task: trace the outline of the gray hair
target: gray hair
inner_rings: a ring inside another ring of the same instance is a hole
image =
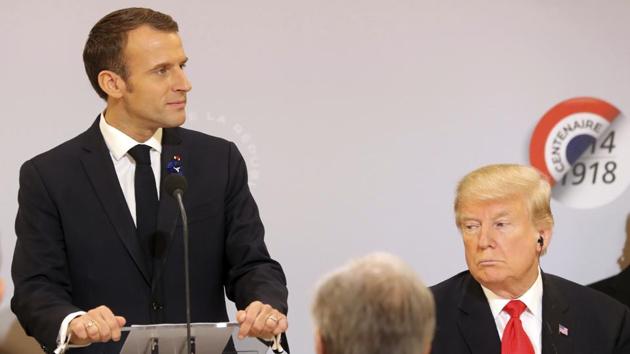
[[[312,308],[312,312],[327,354],[364,354],[389,352],[400,354],[416,354],[425,353],[429,347],[433,337],[435,326],[435,307],[432,294],[421,281],[410,267],[397,257],[387,253],[375,253],[355,260],[325,277],[318,288]]]

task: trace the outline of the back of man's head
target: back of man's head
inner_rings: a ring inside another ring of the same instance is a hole
[[[428,353],[433,336],[435,325],[435,309],[432,295],[409,266],[393,255],[382,253],[376,253],[355,260],[324,278],[317,291],[312,310],[317,328],[321,354],[364,354],[389,352],[400,354],[417,354]]]

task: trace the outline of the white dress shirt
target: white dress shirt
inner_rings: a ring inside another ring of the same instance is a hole
[[[139,143],[121,131],[108,124],[102,113],[99,124],[99,127],[110,153],[118,179],[126,201],[132,216],[135,224],[136,220],[135,185],[135,160],[127,152]],[[162,135],[162,130],[161,128],[156,131],[154,135],[146,141],[142,143],[151,147],[150,153],[151,165],[155,177],[156,187],[159,200],[160,190],[159,186],[160,176],[160,158],[162,147],[161,143]]]
[[[506,312],[502,310],[510,300],[521,300],[527,307],[520,317],[524,329],[532,344],[535,354],[541,354],[542,328],[542,305],[543,287],[540,269],[539,268],[537,278],[533,284],[523,295],[516,299],[507,299],[500,297],[493,292],[482,285],[483,291],[488,301],[500,337],[501,339],[506,326],[511,316]]]
[[[132,148],[139,143],[135,140],[116,128],[108,124],[103,112],[100,117],[99,124],[100,131],[109,150],[119,183],[134,222],[136,223],[135,179],[135,160],[128,154],[128,150]],[[161,164],[160,159],[162,147],[161,143],[162,135],[162,128],[159,128],[152,137],[142,143],[151,147],[150,156],[152,169],[155,177],[156,187],[158,194],[158,200],[160,191],[159,184],[161,174],[160,169]],[[87,313],[84,311],[80,311],[69,314],[65,317],[61,324],[57,340],[58,346],[55,351],[56,354],[62,353],[69,348],[82,346],[69,345],[68,327],[71,320],[78,316]]]

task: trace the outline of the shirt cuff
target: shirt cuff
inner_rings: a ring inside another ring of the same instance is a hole
[[[277,334],[273,339],[273,342],[271,348],[272,349],[274,353],[284,353],[284,350],[281,344],[281,334]]]
[[[272,349],[273,353],[283,353],[285,352],[281,344],[281,338],[282,334],[278,334],[278,335],[272,337],[266,338],[259,338],[259,341],[260,340],[267,345]]]
[[[87,313],[84,311],[78,311],[68,314],[64,319],[61,324],[57,339],[57,347],[54,351],[55,354],[61,354],[65,352],[68,348],[79,347],[84,347],[88,345],[70,345],[69,340],[70,342],[70,335],[68,332],[70,322],[75,318],[82,315]]]

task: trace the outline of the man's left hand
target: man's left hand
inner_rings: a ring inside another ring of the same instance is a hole
[[[288,328],[288,322],[286,316],[269,305],[258,301],[254,301],[247,306],[245,310],[237,311],[236,318],[240,325],[238,337],[242,339],[247,336],[256,337],[267,340],[276,336],[281,333],[285,332]]]

